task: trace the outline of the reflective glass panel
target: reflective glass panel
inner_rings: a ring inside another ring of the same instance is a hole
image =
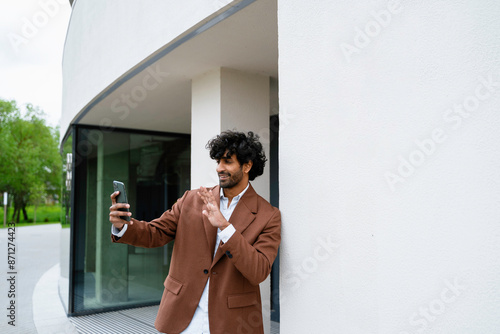
[[[77,129],[74,176],[74,227],[72,243],[73,255],[72,267],[73,271],[73,314],[92,312],[159,303],[163,290],[163,282],[168,273],[173,243],[159,248],[147,249],[121,244],[112,243],[110,238],[111,226],[109,218],[110,195],[113,191],[113,179],[125,183],[129,203],[134,218],[149,221],[158,217],[175,203],[189,187],[190,173],[190,136],[170,134],[129,132],[116,130],[108,131],[87,127],[81,127]]]

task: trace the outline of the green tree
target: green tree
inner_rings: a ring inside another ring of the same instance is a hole
[[[37,184],[32,186],[30,190],[29,202],[34,205],[33,221],[35,224],[37,220],[36,217],[37,209],[39,205],[40,205],[46,194],[46,191],[45,184],[41,183],[37,183]]]
[[[9,192],[12,196],[14,203],[14,211],[12,219],[19,223],[21,212],[25,220],[29,220],[25,209],[31,199],[36,205],[42,196],[39,192],[43,191],[45,195],[55,195],[60,193],[62,165],[62,161],[58,151],[59,135],[58,129],[50,127],[45,123],[44,114],[41,110],[28,104],[23,114],[15,101],[5,101],[0,99],[0,190]]]

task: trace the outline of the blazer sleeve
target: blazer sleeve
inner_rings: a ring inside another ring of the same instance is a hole
[[[183,204],[189,192],[187,190],[182,197],[174,204],[170,210],[164,212],[160,217],[149,222],[133,219],[133,224],[128,224],[127,230],[121,238],[111,235],[111,241],[118,243],[123,243],[135,246],[147,248],[151,248],[164,246],[175,238],[177,227]]]
[[[236,231],[228,241],[220,246],[228,258],[242,275],[253,285],[258,285],[267,278],[271,271],[273,263],[277,255],[279,246],[281,239],[281,215],[279,209],[275,208],[275,210],[263,230],[252,245],[246,240],[240,232]]]

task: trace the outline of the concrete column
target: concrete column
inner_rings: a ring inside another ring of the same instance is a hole
[[[269,118],[270,108],[269,85],[269,77],[223,68],[217,68],[194,79],[192,83],[192,126],[191,141],[192,145],[191,154],[191,188],[197,188],[201,186],[212,186],[219,183],[215,171],[215,163],[210,158],[205,146],[210,139],[224,130],[252,131],[260,135],[267,157],[269,156]],[[269,173],[267,164],[263,175],[257,178],[252,184],[258,193],[265,198],[269,199]]]
[[[85,248],[85,272],[95,272],[96,254],[96,212],[97,174],[97,159],[93,159],[89,158],[87,161],[87,202],[86,213],[87,221],[85,227],[86,231]]]
[[[191,188],[193,189],[202,186],[212,186],[218,183],[215,171],[215,163],[211,160],[205,147],[209,139],[222,131],[221,112],[221,69],[216,69],[192,80],[192,90],[191,153]]]
[[[110,234],[109,211],[110,200],[109,196],[113,191],[112,180],[119,180],[129,185],[128,179],[129,153],[128,134],[110,133],[102,133],[102,139],[99,143],[98,149],[97,166],[96,234],[96,297],[98,302],[104,304],[112,304],[127,301],[128,297],[128,247],[124,245],[114,244],[110,241]]]
[[[217,175],[215,171],[216,165],[209,157],[208,151],[205,147],[209,140],[224,130],[249,131],[259,134],[267,156],[269,159],[269,132],[270,96],[269,77],[225,68],[218,68],[193,79],[192,84],[191,178],[191,187],[196,188],[203,186],[212,186],[218,183]],[[270,332],[270,286],[269,278],[261,284],[261,290],[263,306],[264,326],[266,333]],[[269,164],[267,164],[263,175],[252,181],[252,185],[260,195],[269,200]]]

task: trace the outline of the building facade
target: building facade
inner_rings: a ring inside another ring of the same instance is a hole
[[[68,156],[65,197],[66,219],[72,224],[66,264],[62,264],[60,287],[67,313],[74,315],[159,303],[173,245],[149,250],[110,243],[108,211],[114,178],[126,183],[134,216],[146,220],[160,216],[185,190],[217,184],[215,166],[204,146],[208,140],[225,129],[259,133],[270,161],[263,176],[253,182],[256,191],[281,209],[283,221],[281,254],[270,278],[261,284],[267,331],[270,318],[280,322],[281,333],[492,333],[500,328],[499,260],[500,240],[500,131],[500,42],[498,38],[500,6],[497,2],[325,1],[308,2],[295,0],[75,1],[64,50],[63,73],[62,152]]]

